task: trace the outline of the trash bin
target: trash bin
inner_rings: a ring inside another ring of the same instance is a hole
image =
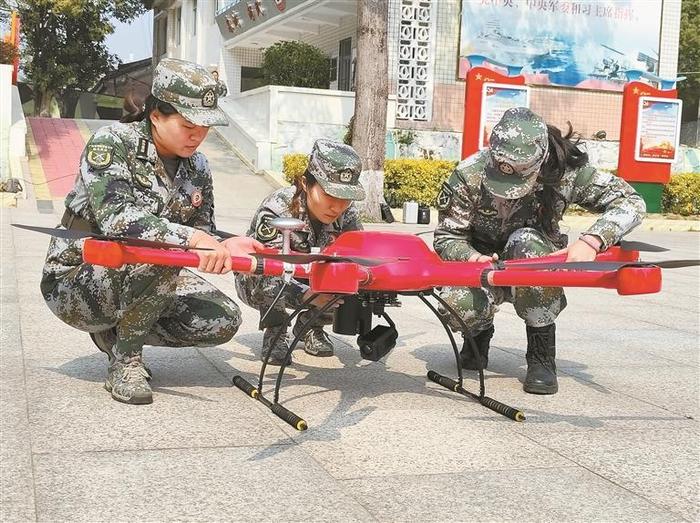
[[[418,202],[405,202],[403,206],[403,223],[410,224],[416,224],[418,217]]]
[[[430,224],[430,208],[425,205],[419,205],[418,209],[417,220],[417,224]]]
[[[381,215],[384,222],[389,223],[393,223],[395,220],[393,215],[391,209],[388,204],[384,203],[383,203],[381,204],[380,205]]]

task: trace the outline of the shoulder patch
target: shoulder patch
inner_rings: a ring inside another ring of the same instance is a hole
[[[448,182],[443,182],[441,189],[436,199],[436,206],[438,210],[442,211],[447,209],[451,204],[454,193],[454,189],[450,186]]]
[[[107,167],[112,163],[113,157],[113,146],[102,144],[92,144],[87,146],[86,157],[87,163],[92,167],[98,169],[103,169]]]
[[[256,228],[255,234],[257,239],[262,242],[270,241],[276,237],[278,233],[277,229],[273,227],[269,224],[267,219],[262,219]]]

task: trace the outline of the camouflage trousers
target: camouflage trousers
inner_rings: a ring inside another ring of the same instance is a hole
[[[270,306],[279,293],[285,283],[281,277],[263,277],[238,273],[235,277],[235,284],[238,297],[246,304],[259,311],[261,319],[259,329],[278,326],[284,324],[290,316],[287,309],[295,309],[301,304],[304,292],[300,291],[298,286],[293,283],[289,284],[268,314]],[[326,314],[314,321],[313,326],[318,326],[332,323],[333,319],[332,314]],[[303,313],[299,316],[301,321],[306,321],[309,313]],[[263,321],[263,316],[267,314]]]
[[[233,337],[242,322],[240,310],[234,302],[211,284],[188,270],[172,267],[160,267],[149,265],[130,265],[118,270],[87,264],[82,264],[63,272],[57,273],[45,270],[41,283],[41,290],[48,306],[57,317],[72,327],[89,332],[97,332],[116,327],[117,335],[116,355],[128,357],[140,353],[144,344],[175,347],[190,346],[211,346],[225,343]]]
[[[567,302],[562,288],[526,287],[515,287],[511,288],[499,287],[476,288],[444,287],[440,295],[458,314],[465,323],[472,335],[487,329],[491,326],[499,305],[506,301],[512,303],[518,316],[523,319],[528,326],[541,327],[553,324],[561,311],[566,307]],[[510,235],[502,252],[498,253],[501,260],[542,256],[559,249],[545,235],[533,228],[522,228],[515,231]],[[454,330],[461,332],[462,328],[453,318],[448,320]]]

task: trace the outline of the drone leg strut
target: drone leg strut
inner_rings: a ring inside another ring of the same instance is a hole
[[[434,291],[430,295],[436,299],[459,323],[469,342],[471,348],[474,353],[479,368],[480,394],[475,394],[464,389],[461,364],[457,347],[454,337],[448,324],[433,305],[428,302],[423,293],[419,293],[419,297],[437,317],[447,332],[457,360],[458,374],[458,382],[429,369],[427,376],[430,380],[450,390],[474,399],[486,407],[515,421],[525,421],[525,416],[523,412],[498,401],[485,395],[485,387],[483,370],[480,357],[475,342],[471,336],[467,337],[467,326],[454,309],[450,306],[439,296]]]
[[[265,405],[276,415],[297,430],[301,431],[306,430],[308,426],[305,420],[278,403],[279,397],[279,391],[283,374],[286,367],[286,359],[292,352],[301,338],[305,333],[309,326],[334,306],[343,296],[336,296],[322,307],[313,310],[310,318],[303,324],[302,328],[289,345],[285,360],[279,370],[274,391],[274,401],[267,400],[262,393],[262,387],[265,370],[270,354],[265,356],[260,374],[258,389],[239,375],[234,376],[232,381],[235,386],[252,398],[256,399]],[[314,294],[301,304],[288,319],[272,343],[273,346],[289,326],[294,318],[303,310],[307,309],[310,304],[319,294]]]

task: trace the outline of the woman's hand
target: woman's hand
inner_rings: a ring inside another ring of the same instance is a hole
[[[476,252],[469,257],[467,261],[472,262],[496,262],[499,258],[497,253],[490,255],[484,255],[480,253]]]
[[[221,243],[228,249],[229,256],[251,258],[250,253],[259,252],[263,251],[265,247],[263,244],[253,238],[245,236],[240,236],[227,239]]]
[[[330,301],[337,296],[333,294],[321,293],[309,304],[317,308],[321,308],[324,306]],[[304,294],[301,301],[305,301],[315,293],[309,289]],[[338,307],[344,302],[341,298],[328,310],[332,310]]]
[[[189,243],[189,247],[205,248],[212,249],[207,251],[195,251],[199,257],[199,263],[198,270],[205,273],[224,274],[231,270],[231,255],[225,245],[212,236],[200,230],[196,230]]]
[[[601,240],[595,236],[591,235],[585,235],[586,241],[579,239],[564,249],[559,250],[549,254],[551,255],[567,254],[566,262],[589,261],[594,261],[602,245]],[[592,246],[597,244],[597,249]]]

